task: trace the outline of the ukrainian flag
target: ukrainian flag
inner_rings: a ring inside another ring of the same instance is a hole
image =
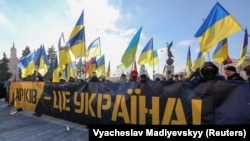
[[[96,66],[96,73],[98,77],[103,76],[101,75],[105,74],[105,57],[103,54],[101,57],[97,59]]]
[[[59,66],[62,71],[67,63],[68,64],[71,60],[71,59],[68,46],[66,44],[65,46],[64,34],[62,33],[59,39],[58,45],[59,55]]]
[[[140,55],[138,60],[138,64],[141,65],[148,63],[153,60],[153,39],[152,37],[143,49]]]
[[[77,59],[81,57],[85,57],[86,55],[86,50],[85,39],[85,35],[84,18],[84,12],[83,10],[77,22],[70,35],[68,43],[69,47],[69,48],[73,54],[75,58],[76,59]]]
[[[86,55],[88,58],[101,56],[101,48],[100,37],[97,38],[93,41],[92,41],[88,47],[86,54]]]
[[[198,54],[197,58],[193,64],[192,66],[192,70],[194,71],[198,68],[202,68],[200,67],[204,64],[205,60],[205,54],[207,53],[202,53],[201,50]]]
[[[218,44],[215,50],[214,49],[213,57],[212,57],[215,62],[219,64],[223,63],[223,61],[227,58],[228,54],[228,45],[227,38],[224,39],[218,43]]]
[[[35,65],[39,74],[42,76],[44,76],[48,71],[49,67],[49,63],[46,53],[43,43],[37,51],[35,61]]]
[[[52,82],[59,82],[60,78],[60,68],[58,64],[58,60],[56,57],[54,64],[53,76],[52,77]]]
[[[154,50],[153,55],[153,59],[149,61],[149,66],[153,66],[158,64],[159,63],[159,59],[157,50]]]
[[[243,46],[241,50],[241,53],[240,58],[237,64],[236,63],[236,67],[240,65],[244,62],[247,50],[248,42],[248,34],[247,29],[246,27],[245,32]]]
[[[77,76],[77,72],[76,61],[74,61],[76,60],[72,61],[66,65],[67,76],[66,77],[67,80],[65,81],[69,81],[70,79],[70,77],[76,78]]]
[[[19,64],[18,62],[18,66],[21,70],[21,77],[24,78],[28,76],[33,74],[35,70],[35,65],[34,61],[36,56],[36,54],[37,53],[33,52],[24,57],[20,59]]]
[[[123,55],[121,61],[123,64],[125,68],[127,68],[134,62],[136,53],[140,38],[140,36],[142,29],[142,25],[132,39],[129,45]]]
[[[236,21],[232,15],[231,15],[217,2],[210,12],[208,16],[203,23],[196,33],[195,36],[197,38],[200,45],[200,51],[203,52],[207,52],[214,46],[219,42],[225,38],[242,29],[242,26]]]

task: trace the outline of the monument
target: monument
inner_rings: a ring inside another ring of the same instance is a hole
[[[166,64],[167,69],[166,76],[167,77],[171,75],[174,75],[174,64],[173,66],[174,60],[171,58],[174,57],[170,49],[171,49],[172,45],[173,45],[173,41],[169,42],[171,43],[167,43],[167,51],[168,57],[166,61],[167,66]]]
[[[149,73],[148,73],[146,68],[145,65],[141,65],[139,73],[139,76],[143,74],[146,74],[149,78]]]

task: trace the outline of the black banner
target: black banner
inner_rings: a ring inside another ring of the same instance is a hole
[[[189,125],[236,125],[250,124],[250,98],[249,83],[246,81],[221,81],[219,82],[207,82],[203,83],[187,82],[177,82],[173,83],[163,82],[154,82],[146,83],[134,82],[117,84],[119,83],[105,83],[101,82],[95,83],[83,83],[72,82],[66,83],[45,83],[41,96],[37,104],[35,111],[41,112],[45,114],[85,125],[97,124],[104,125]],[[25,103],[25,101],[17,102],[18,98],[14,98],[16,104],[17,103]],[[14,97],[17,91],[13,86],[13,93]],[[25,87],[28,85],[17,85]]]

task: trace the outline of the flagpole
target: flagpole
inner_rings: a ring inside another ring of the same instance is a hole
[[[210,63],[210,55],[208,50],[208,54],[207,52],[208,55],[208,59]]]
[[[154,81],[154,75],[155,71],[154,68],[154,49],[153,52],[153,76],[152,77]]]
[[[100,52],[99,56],[101,56],[101,41],[99,36],[99,42],[100,48]]]

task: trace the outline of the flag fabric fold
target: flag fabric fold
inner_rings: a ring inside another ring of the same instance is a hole
[[[45,76],[46,72],[47,73],[50,66],[49,67],[49,63],[46,53],[46,51],[43,44],[42,44],[38,50],[37,49],[35,60],[35,66],[38,72],[41,76]]]
[[[54,67],[52,79],[52,82],[59,82],[60,80],[60,68],[58,64],[58,60],[59,59],[55,58]]]
[[[192,71],[194,71],[199,68],[201,68],[202,64],[203,65],[205,61],[205,54],[207,53],[203,53],[200,51],[197,56],[197,57],[192,66]]]
[[[223,63],[223,61],[227,58],[228,54],[228,45],[227,38],[224,39],[218,43],[218,44],[215,50],[214,49],[213,57],[212,57],[215,62],[219,64]]]
[[[93,41],[92,41],[88,47],[86,54],[86,57],[89,58],[93,57],[97,57],[101,56],[101,46],[100,37],[98,37]]]
[[[202,52],[206,52],[214,46],[220,41],[238,31],[241,29],[242,29],[242,27],[235,19],[231,14],[227,12],[225,8],[223,7],[217,2],[213,8],[211,10],[209,14],[201,26],[196,33],[195,36],[198,40],[200,47],[200,51]]]
[[[21,77],[24,78],[28,76],[33,74],[35,70],[35,65],[34,61],[35,61],[36,54],[37,53],[33,52],[24,57],[19,60],[18,66],[21,70]]]
[[[244,62],[247,51],[248,41],[248,32],[246,27],[245,32],[243,46],[241,50],[241,53],[240,58],[237,64],[236,63],[236,67],[240,65]]]
[[[153,59],[149,61],[148,65],[149,63],[149,66],[153,66],[159,64],[159,59],[157,50],[154,50],[153,53]]]
[[[69,81],[71,77],[72,78],[77,78],[77,73],[76,60],[72,60],[71,62],[66,65],[67,74],[66,81]]]
[[[70,35],[68,43],[69,48],[73,54],[76,60],[77,59],[81,57],[85,57],[86,55],[86,50],[85,39],[85,35],[84,18],[84,12],[83,10],[79,18]]]
[[[125,67],[126,68],[127,68],[134,62],[136,53],[138,46],[139,42],[142,29],[142,25],[133,37],[124,53],[122,56],[121,62],[122,62]]]
[[[98,77],[100,77],[105,74],[105,56],[103,55],[97,59],[96,64],[96,73]]]
[[[62,71],[67,63],[68,64],[71,60],[70,57],[70,53],[68,52],[70,52],[68,47],[65,43],[64,36],[64,34],[62,33],[59,39],[58,45],[59,57],[59,66]]]
[[[141,65],[151,62],[153,59],[153,38],[151,38],[143,49],[140,55],[138,60],[138,64]]]

